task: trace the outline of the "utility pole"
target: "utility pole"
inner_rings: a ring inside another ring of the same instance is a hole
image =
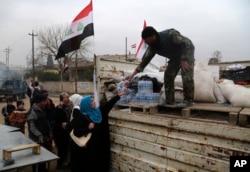
[[[4,51],[6,54],[6,66],[9,67],[9,56],[11,49],[9,47],[4,50]]]
[[[32,36],[32,75],[34,80],[35,78],[35,74],[34,67],[35,69],[34,60],[34,37],[39,35],[35,34],[34,33],[33,29],[31,34],[29,33],[30,36]]]
[[[125,54],[126,60],[127,62],[127,57],[128,59],[127,54],[127,36],[125,39]]]

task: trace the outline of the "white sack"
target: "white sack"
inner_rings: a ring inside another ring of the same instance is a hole
[[[199,69],[195,68],[194,71],[194,83],[195,87],[194,94],[194,101],[197,102],[216,102],[216,99],[214,93],[214,78],[213,74],[205,69]],[[180,75],[176,75],[178,76],[175,79],[175,89],[183,88],[183,86],[182,79]],[[164,101],[165,99],[164,86],[162,89],[161,100]],[[223,101],[222,99],[221,101]]]
[[[183,88],[182,78],[181,75],[177,75],[174,82],[175,82],[175,87],[178,87]]]
[[[183,88],[179,87],[175,87],[175,91],[174,96],[176,104],[178,102],[184,101],[183,100]],[[162,104],[165,104],[166,100],[165,93],[165,89],[163,86],[160,92],[160,102],[158,103]]]
[[[194,69],[194,83],[195,87],[194,96],[194,101],[199,102],[216,102],[216,98],[215,98],[213,90],[214,86],[214,78],[211,72],[208,71],[203,69]]]
[[[234,81],[233,80],[225,79],[220,79],[218,82],[218,83],[223,84],[229,84],[234,85]]]
[[[117,74],[112,73],[114,74],[108,74],[105,76],[103,76],[106,80],[111,79],[115,80],[113,81],[117,83],[118,82],[122,81],[123,78],[125,78]]]
[[[227,102],[227,100],[225,99],[219,86],[218,83],[214,82],[214,88],[213,86],[214,95],[217,101],[217,103],[222,104]]]
[[[245,107],[250,107],[250,89],[240,85],[228,84],[219,84],[219,86],[221,89],[223,96],[229,101],[232,106]]]

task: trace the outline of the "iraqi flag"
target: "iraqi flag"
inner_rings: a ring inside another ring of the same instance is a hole
[[[136,48],[136,44],[132,44],[131,47],[132,48]]]
[[[66,73],[68,69],[69,68],[67,63],[64,61],[63,68],[63,72]]]
[[[148,47],[148,45],[144,42],[143,38],[140,42],[140,43],[136,52],[136,57],[140,59],[141,59],[145,53]],[[146,26],[146,22],[144,19],[144,21],[143,30]]]
[[[89,4],[75,17],[71,24],[69,29],[67,31],[62,43],[61,44],[58,50],[58,52],[55,59],[56,60],[60,58],[65,57],[65,54],[71,52],[80,48],[81,42],[83,40],[87,37],[94,35],[93,19],[92,0],[91,0]]]

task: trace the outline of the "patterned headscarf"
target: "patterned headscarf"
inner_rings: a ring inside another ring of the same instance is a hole
[[[91,105],[91,96],[89,95],[87,96],[85,96],[81,99],[80,104],[80,112],[85,115],[88,115],[91,120],[95,123],[100,123],[102,120],[102,116],[99,108],[98,107],[96,108],[92,108]]]

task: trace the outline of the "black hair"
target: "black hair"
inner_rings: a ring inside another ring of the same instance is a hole
[[[39,82],[35,81],[34,84],[34,86],[39,86]]]
[[[61,102],[66,94],[68,97],[68,93],[64,92],[60,94],[59,99]]]
[[[11,98],[6,98],[6,102],[8,103],[12,103],[13,101],[13,99]]]
[[[16,101],[16,105],[17,107],[22,104],[23,104],[25,103],[21,100],[17,100],[19,101]]]
[[[141,37],[144,39],[153,35],[157,35],[158,33],[152,26],[148,26],[144,28],[142,32]]]

